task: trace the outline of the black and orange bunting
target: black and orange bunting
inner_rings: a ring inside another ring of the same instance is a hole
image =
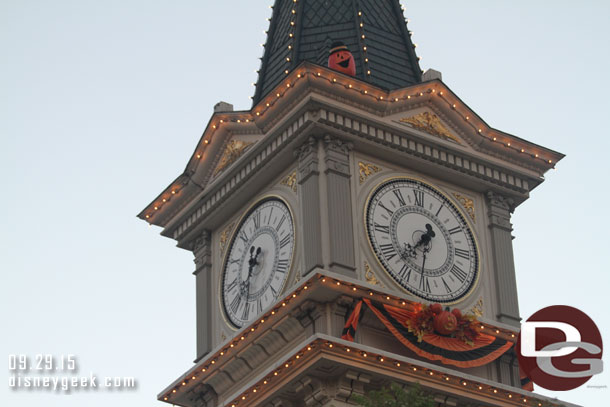
[[[408,329],[409,323],[417,314],[417,309],[412,310],[379,303],[363,298],[356,306],[349,317],[343,331],[342,339],[353,341],[362,313],[362,304],[364,303],[392,334],[405,346],[420,357],[463,368],[483,366],[495,360],[505,353],[513,346],[512,342],[479,332],[473,340],[468,343],[458,338],[434,333],[428,333],[419,337]]]

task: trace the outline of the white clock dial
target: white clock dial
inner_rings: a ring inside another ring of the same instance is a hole
[[[456,301],[470,292],[478,278],[479,256],[475,238],[463,214],[451,200],[435,188],[421,181],[409,178],[394,178],[384,182],[375,189],[370,196],[365,210],[367,233],[374,252],[381,265],[395,281],[408,291],[427,300],[447,303]]]
[[[224,310],[231,323],[237,327],[241,327],[259,315],[277,299],[283,288],[291,267],[295,238],[293,218],[287,205],[279,198],[266,198],[258,203],[246,213],[233,235],[225,262],[222,283],[222,302]]]

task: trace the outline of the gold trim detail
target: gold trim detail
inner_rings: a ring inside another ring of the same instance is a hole
[[[363,184],[368,177],[373,174],[381,171],[381,168],[369,163],[367,163],[360,161],[359,164],[359,174],[360,174],[359,178],[360,184]]]
[[[221,341],[224,342],[227,338],[224,332],[221,332]]]
[[[231,232],[235,226],[235,222],[233,222],[223,230],[220,237],[220,251],[221,257],[223,254],[229,239]]]
[[[297,176],[296,171],[295,171],[285,177],[279,184],[284,185],[290,188],[295,194],[297,191]]]
[[[452,135],[435,114],[428,112],[423,112],[413,116],[400,119],[400,122],[409,124],[414,128],[439,137],[450,140],[458,144],[462,144],[459,139]]]
[[[475,212],[474,202],[473,200],[462,195],[458,193],[453,193],[453,196],[458,200],[474,223],[476,223]]]
[[[472,307],[471,311],[474,315],[478,317],[482,317],[483,315],[483,298],[481,297],[476,304]]]
[[[383,286],[376,277],[369,264],[365,261],[364,263],[365,269],[365,275],[366,281],[370,284],[375,285],[379,285],[383,287]]]
[[[302,278],[300,269],[296,274],[295,276],[294,283],[295,285],[298,284],[298,283]]]
[[[226,147],[223,153],[219,163],[213,173],[213,177],[217,175],[237,160],[251,145],[256,142],[250,142],[239,140],[231,140]]]

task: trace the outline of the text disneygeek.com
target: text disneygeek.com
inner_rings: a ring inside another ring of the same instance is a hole
[[[79,390],[133,390],[137,388],[137,383],[135,377],[113,376],[99,376],[91,372],[87,375],[78,375],[79,367],[77,359],[74,355],[58,355],[39,354],[32,357],[28,355],[17,355],[11,354],[8,359],[8,366],[9,372],[8,385],[13,391],[26,390],[43,390],[68,393]]]

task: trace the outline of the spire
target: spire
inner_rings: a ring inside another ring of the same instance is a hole
[[[275,0],[269,31],[255,92],[253,99],[255,104],[274,88],[286,75],[303,61],[307,61],[326,66],[332,43],[343,42],[354,56],[356,68],[356,78],[385,89],[391,90],[405,87],[421,82],[421,72],[400,5],[398,0]]]

